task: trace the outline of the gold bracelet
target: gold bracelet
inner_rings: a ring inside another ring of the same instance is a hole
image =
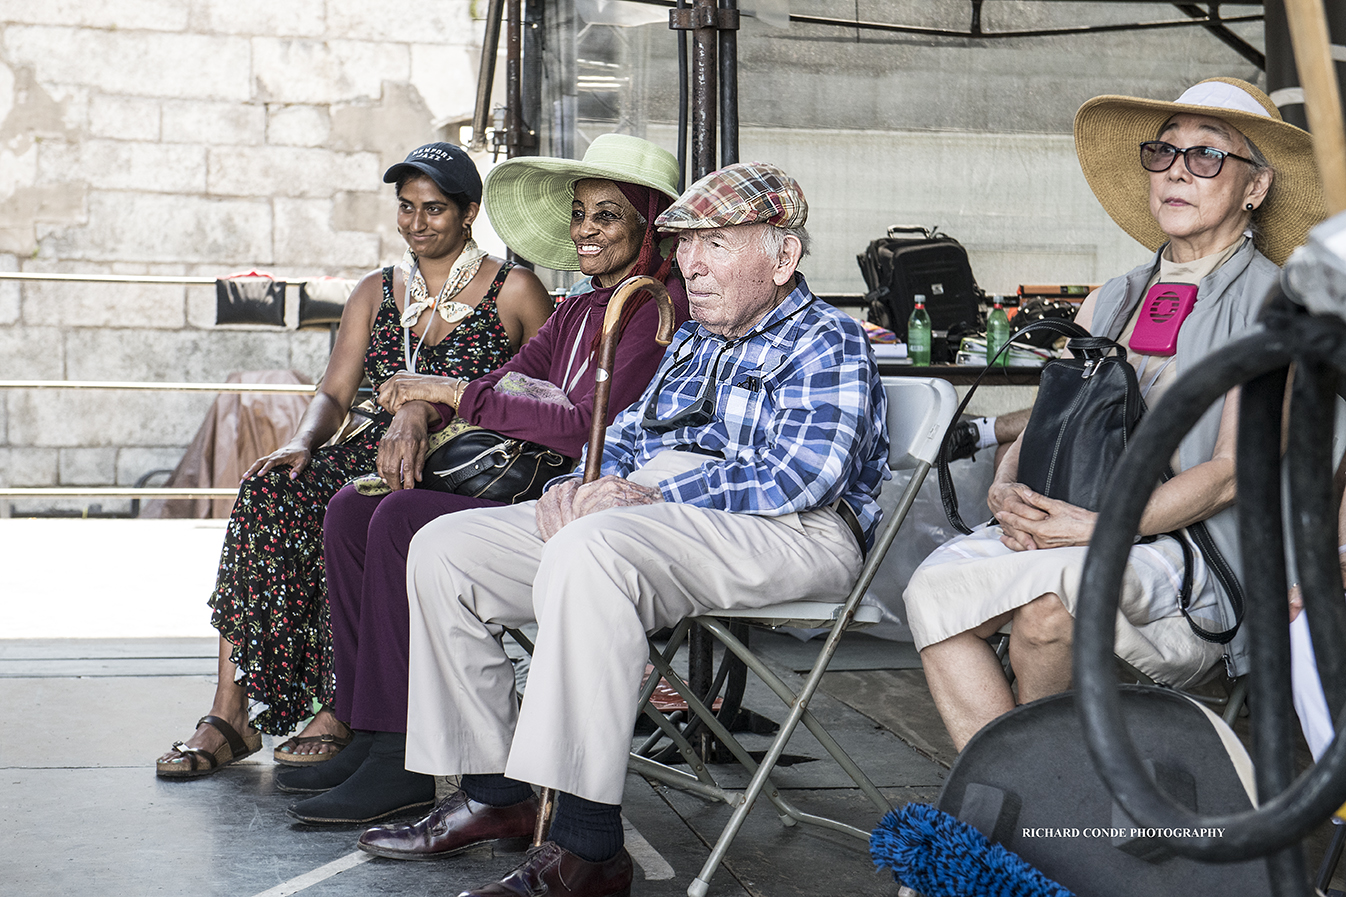
[[[460,405],[466,385],[466,382],[459,378],[455,395],[453,402],[455,409]]]

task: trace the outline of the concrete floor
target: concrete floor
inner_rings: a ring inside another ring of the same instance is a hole
[[[172,781],[155,778],[152,762],[208,705],[213,685],[213,643],[207,639],[71,640],[0,640],[0,774],[0,827],[7,833],[0,857],[0,894],[58,894],[94,886],[102,897],[166,893],[218,895],[450,894],[500,876],[517,858],[476,854],[431,864],[373,860],[353,847],[360,828],[313,828],[293,822],[284,811],[295,799],[274,789],[270,736],[263,751],[202,780]],[[724,868],[712,879],[712,895],[823,893],[896,895],[897,884],[873,871],[863,842],[779,823],[768,804],[756,809]],[[682,895],[728,816],[729,809],[630,776],[624,808],[641,895]],[[820,695],[813,708],[894,802],[935,799],[945,769],[831,695]],[[777,776],[787,795],[804,809],[834,815],[868,831],[880,815],[824,756],[820,746],[804,733],[789,748],[794,762]],[[891,666],[910,665],[910,648],[871,640],[848,654],[892,655]],[[779,637],[787,671],[794,652],[790,638]],[[753,691],[753,705],[768,711],[774,698]],[[746,778],[725,766],[723,780],[742,784]],[[765,748],[767,738],[747,736],[749,750]]]
[[[173,782],[154,777],[152,762],[206,710],[214,687],[215,647],[203,602],[222,529],[209,521],[0,521],[0,758],[0,895],[50,895],[95,889],[99,897],[168,894],[250,897],[447,894],[497,878],[518,858],[471,853],[442,863],[403,863],[372,858],[353,848],[359,828],[313,828],[295,823],[284,812],[295,799],[274,789],[270,737],[263,751],[206,779]],[[812,707],[894,804],[937,799],[955,753],[938,719],[911,645],[858,636],[845,641]],[[783,827],[767,803],[757,806],[711,885],[711,895],[867,895],[897,897],[899,888],[886,871],[875,871],[863,842],[813,829]],[[701,865],[731,810],[630,775],[624,805],[628,844],[637,862],[635,893],[647,897],[682,895]],[[779,769],[778,784],[796,804],[869,830],[880,814],[802,731],[787,749],[791,765]],[[815,645],[765,632],[755,642],[777,671],[787,676],[806,668]],[[749,689],[748,706],[779,720],[781,704],[760,686]],[[1323,825],[1307,843],[1310,868],[1317,867],[1329,832]],[[731,784],[745,781],[732,767],[716,766],[715,774]],[[766,737],[744,736],[749,750],[765,749]],[[73,545],[80,545],[80,564],[68,560]],[[1236,727],[1246,744],[1247,720]]]

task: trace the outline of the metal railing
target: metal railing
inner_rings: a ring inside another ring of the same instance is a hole
[[[161,391],[254,394],[315,395],[317,386],[304,384],[265,384],[60,380],[17,380],[0,380],[0,389]],[[0,487],[0,498],[65,498],[78,497],[101,498],[228,498],[237,495],[237,488],[97,486],[55,486],[51,487]],[[221,278],[207,276],[90,273],[47,273],[16,271],[0,271],[0,282],[12,281],[206,286],[216,284]],[[289,284],[306,284],[311,277],[275,277]],[[7,504],[0,511],[0,516],[8,516],[9,508]],[[370,394],[367,388],[360,392],[366,396]]]
[[[212,392],[216,393],[314,395],[318,385],[299,384],[186,383],[119,381],[74,381],[0,380],[0,389],[106,389],[111,390]],[[51,487],[0,487],[0,498],[60,498],[83,497],[119,498],[228,498],[237,495],[238,488],[91,486],[55,486]],[[9,516],[5,506],[0,516]],[[360,394],[369,395],[369,389],[362,389]]]
[[[100,283],[139,283],[179,285],[212,285],[222,278],[201,276],[167,275],[127,275],[105,274],[48,273],[0,271],[0,281],[11,280]],[[307,283],[312,278],[306,277],[293,278],[275,277],[276,281],[283,281],[289,284]]]

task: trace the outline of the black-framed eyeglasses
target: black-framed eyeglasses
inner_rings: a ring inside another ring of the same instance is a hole
[[[697,396],[689,406],[664,419],[660,419],[657,414],[658,400],[670,375],[692,360],[700,343],[700,338],[690,341],[693,350],[683,359],[674,359],[659,380],[644,410],[641,422],[641,428],[654,433],[664,433],[678,428],[703,426],[713,419],[716,403],[716,388],[719,377],[719,368],[724,353],[736,341],[728,341],[722,344],[708,368]]]
[[[1164,141],[1155,140],[1140,143],[1140,161],[1145,170],[1156,173],[1167,171],[1181,154],[1187,169],[1192,175],[1202,178],[1215,178],[1221,171],[1226,157],[1230,157],[1251,165],[1255,164],[1253,160],[1233,153],[1207,146],[1196,146],[1180,149]]]

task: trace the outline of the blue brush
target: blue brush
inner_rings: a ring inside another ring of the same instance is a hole
[[[1068,889],[1052,881],[1011,851],[991,842],[976,829],[931,806],[920,804],[910,804],[889,812],[871,835],[870,852],[876,866],[893,868],[896,881],[928,897],[1074,897]]]

